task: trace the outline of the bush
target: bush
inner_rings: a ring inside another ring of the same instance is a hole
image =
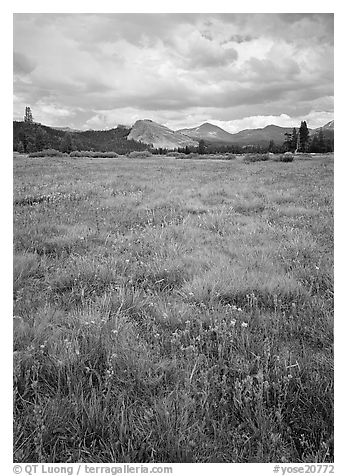
[[[70,153],[70,157],[82,157],[101,158],[116,158],[120,156],[117,153],[113,152],[102,152],[96,151],[98,152],[92,151],[74,151]]]
[[[223,156],[223,159],[228,160],[232,160],[236,158],[236,155],[231,153],[227,153],[227,155],[226,153],[224,158]]]
[[[30,157],[63,157],[64,155],[63,153],[57,150],[53,149],[46,149],[44,150],[30,153],[29,156]]]
[[[133,151],[128,154],[128,157],[131,158],[141,158],[152,157],[152,153],[146,150],[144,151]]]
[[[264,154],[258,153],[254,153],[256,154],[246,154],[244,158],[244,161],[250,163],[261,161],[266,161],[270,159],[270,155],[268,153]]]
[[[98,157],[105,158],[115,158],[119,157],[119,154],[118,154],[114,152],[102,152],[104,153],[99,153]]]
[[[276,154],[272,159],[273,161],[278,162],[293,162],[294,158],[294,155],[290,153],[286,153],[284,154]]]
[[[185,158],[186,156],[186,154],[181,152],[177,152],[175,151],[173,152],[168,152],[167,156],[168,155],[170,157],[181,158]]]

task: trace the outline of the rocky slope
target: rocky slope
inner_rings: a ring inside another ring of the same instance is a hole
[[[144,120],[139,120],[134,124],[128,137],[128,141],[132,139],[146,144],[150,144],[157,148],[167,148],[171,149],[180,147],[191,146],[197,146],[198,142],[187,136],[179,132],[174,131],[165,126],[148,119]]]

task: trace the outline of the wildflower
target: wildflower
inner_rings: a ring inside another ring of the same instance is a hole
[[[231,320],[230,323],[232,326],[235,326],[236,322],[236,320]]]
[[[112,331],[113,334],[118,334],[118,330],[114,329]]]
[[[248,327],[248,323],[244,322],[242,322],[241,327],[246,328]]]

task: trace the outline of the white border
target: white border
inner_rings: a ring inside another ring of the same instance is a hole
[[[33,1],[29,2],[15,1],[1,6],[1,24],[2,68],[1,78],[2,84],[2,113],[1,117],[2,157],[1,185],[0,189],[2,228],[1,241],[1,257],[2,269],[1,278],[2,328],[1,337],[2,387],[1,400],[2,406],[1,445],[1,462],[6,465],[3,474],[12,474],[12,297],[12,93],[13,13],[28,12],[58,13],[63,12],[75,13],[148,12],[174,12],[213,13],[224,12],[247,13],[301,13],[306,12],[335,13],[335,179],[335,288],[336,292],[335,311],[335,423],[336,427],[335,444],[336,449],[335,464],[335,475],[347,474],[342,463],[346,461],[344,439],[346,416],[344,406],[346,369],[344,364],[345,358],[343,351],[345,345],[347,315],[344,302],[346,265],[345,223],[346,217],[346,173],[347,151],[342,149],[343,130],[347,126],[344,118],[346,109],[345,92],[347,86],[345,69],[346,29],[346,17],[342,1],[301,1],[293,0],[286,2],[263,1],[259,2],[244,1],[235,3],[225,1],[201,2],[191,2],[179,0],[169,2],[149,1],[134,1],[120,2],[100,0],[96,2],[85,1],[77,2],[62,0],[58,2]],[[268,475],[272,473],[273,464],[258,464],[180,465],[174,464],[174,474],[207,473],[217,471],[221,474],[235,474]]]

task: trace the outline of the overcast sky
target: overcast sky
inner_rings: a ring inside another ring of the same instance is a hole
[[[137,119],[151,119],[174,129],[196,126],[207,121],[218,125],[231,132],[274,124],[285,126],[297,126],[304,118],[312,128],[318,127],[333,119],[333,15],[328,14],[66,14],[14,14],[14,120],[22,120],[26,104],[31,106],[35,121],[54,126],[68,126],[80,129],[108,129],[120,124],[132,125]]]

